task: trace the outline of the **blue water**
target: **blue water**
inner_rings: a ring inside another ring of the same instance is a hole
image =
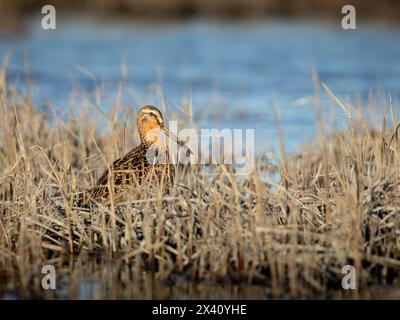
[[[359,23],[356,30],[341,30],[339,23],[273,21],[248,23],[220,23],[203,20],[165,24],[127,22],[79,20],[58,20],[56,31],[43,31],[40,26],[40,20],[32,21],[24,34],[15,36],[0,34],[0,54],[2,58],[9,48],[13,49],[8,78],[22,90],[26,89],[24,83],[24,61],[27,53],[29,62],[30,76],[34,84],[33,93],[35,104],[41,108],[48,99],[61,111],[69,106],[71,90],[75,88],[78,92],[78,99],[86,92],[94,102],[93,92],[99,84],[102,88],[102,107],[110,106],[115,98],[121,78],[121,66],[124,62],[127,67],[127,85],[122,101],[125,108],[137,108],[143,103],[161,104],[159,87],[162,92],[167,109],[172,112],[178,112],[184,97],[191,97],[195,123],[204,117],[203,127],[232,128],[255,128],[257,149],[276,146],[276,131],[274,115],[274,108],[279,111],[288,150],[294,150],[296,146],[315,136],[316,130],[313,99],[314,91],[311,77],[313,68],[334,93],[345,101],[353,101],[358,98],[365,100],[371,92],[379,92],[382,97],[396,97],[400,91],[400,28],[379,26]],[[331,115],[335,105],[324,93],[321,98],[325,116]],[[341,112],[337,108],[333,123],[340,124]]]

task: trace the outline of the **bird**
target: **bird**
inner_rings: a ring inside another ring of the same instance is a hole
[[[139,110],[137,118],[137,124],[140,140],[140,144],[131,150],[122,157],[114,161],[109,168],[106,168],[103,173],[97,181],[96,185],[79,194],[77,204],[79,206],[93,202],[103,202],[110,199],[110,186],[113,193],[114,199],[119,197],[122,193],[132,187],[140,192],[146,181],[155,188],[159,188],[164,191],[168,191],[174,182],[175,169],[175,165],[170,163],[168,143],[170,139],[185,150],[187,156],[193,153],[189,147],[181,141],[169,130],[159,109],[151,105],[145,105]]]

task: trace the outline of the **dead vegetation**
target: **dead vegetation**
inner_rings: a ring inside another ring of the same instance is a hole
[[[177,277],[183,277],[188,283],[255,284],[268,288],[267,297],[335,297],[356,298],[373,296],[373,288],[377,286],[398,286],[400,262],[400,162],[399,124],[392,105],[389,110],[392,123],[375,128],[349,105],[342,105],[352,119],[345,130],[330,136],[323,135],[299,154],[279,157],[275,168],[264,159],[257,159],[257,170],[247,177],[237,177],[232,168],[221,166],[206,169],[200,166],[186,167],[179,186],[166,195],[155,192],[131,192],[129,201],[121,205],[100,205],[89,210],[74,207],[70,196],[93,184],[101,169],[137,143],[134,110],[129,110],[118,119],[118,106],[114,106],[105,122],[91,110],[82,108],[79,114],[72,109],[66,117],[38,111],[32,104],[29,96],[22,95],[5,81],[5,68],[0,78],[0,191],[0,278],[0,296],[15,289],[24,297],[57,297],[57,293],[44,292],[40,287],[41,266],[52,263],[67,280],[65,297],[76,297],[76,283],[82,280],[84,271],[75,258],[85,254],[85,261],[95,261],[101,257],[117,261],[119,271],[110,273],[123,287],[104,286],[103,297],[149,297],[140,294],[143,272],[151,272],[156,280],[177,283]],[[348,264],[355,266],[357,273],[357,291],[341,290],[342,267]],[[107,279],[107,264],[99,262],[93,269]],[[134,280],[139,293],[133,294],[124,285]],[[280,178],[278,182],[266,179],[267,175],[276,175],[277,170]],[[99,130],[104,123],[109,130]]]

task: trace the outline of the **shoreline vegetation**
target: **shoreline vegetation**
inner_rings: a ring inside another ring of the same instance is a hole
[[[175,0],[171,1],[155,0],[142,1],[138,0],[101,0],[95,1],[83,0],[54,0],[50,2],[42,0],[2,0],[0,4],[0,27],[10,29],[19,29],[23,20],[33,14],[40,15],[42,7],[47,4],[55,5],[58,14],[68,14],[89,15],[106,18],[128,18],[143,19],[153,22],[160,20],[169,20],[184,19],[196,17],[202,17],[222,19],[254,19],[279,17],[294,18],[327,18],[342,19],[341,8],[349,3],[344,0],[306,0],[302,1],[294,0],[287,1],[273,0],[223,0],[219,1],[209,0]],[[374,21],[396,23],[400,22],[400,3],[393,0],[376,1],[372,0],[353,0],[351,4],[357,9],[357,19],[368,19]]]
[[[213,286],[256,288],[254,293],[241,297],[260,298],[376,298],[387,297],[390,290],[399,287],[400,254],[400,152],[398,106],[391,104],[385,108],[384,121],[375,127],[363,115],[361,108],[344,103],[330,93],[349,118],[346,129],[331,135],[325,135],[322,121],[318,121],[319,135],[298,154],[278,154],[278,163],[274,167],[265,159],[257,159],[257,170],[245,178],[238,179],[233,168],[221,165],[206,170],[198,165],[184,168],[180,182],[188,188],[176,187],[168,197],[157,192],[132,191],[124,205],[100,205],[89,210],[74,207],[70,196],[92,185],[105,166],[138,143],[134,110],[127,110],[122,117],[118,97],[109,114],[104,115],[91,105],[78,107],[72,102],[66,117],[59,117],[56,112],[41,112],[33,106],[29,94],[23,94],[6,80],[6,65],[0,72],[0,298],[12,292],[23,298],[80,298],[84,297],[121,298],[170,298],[170,287],[175,287],[175,298],[194,297],[182,284],[196,287],[201,298],[214,297],[220,292]],[[61,289],[55,292],[41,289],[42,266],[55,265]],[[356,271],[357,290],[343,290],[341,284],[344,265],[353,265]],[[92,294],[82,295],[80,284],[94,281]],[[105,116],[109,130],[106,134],[99,129]],[[276,182],[262,177],[277,174],[282,178]],[[223,290],[219,297],[229,298]]]

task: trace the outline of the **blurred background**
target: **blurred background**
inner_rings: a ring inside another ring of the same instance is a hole
[[[124,92],[121,102],[125,108],[137,108],[146,103],[164,106],[170,112],[181,112],[182,105],[190,103],[193,108],[193,120],[203,127],[230,128],[252,128],[256,130],[256,146],[258,150],[276,146],[276,131],[274,110],[278,111],[283,127],[287,150],[292,151],[315,135],[315,95],[321,89],[321,106],[328,128],[338,128],[344,116],[323,89],[313,83],[313,72],[341,99],[364,106],[385,107],[390,101],[396,101],[400,90],[400,2],[395,0],[373,1],[368,0],[348,1],[322,0],[318,1],[238,0],[154,0],[44,1],[0,0],[0,57],[4,58],[7,52],[12,51],[8,68],[8,81],[22,92],[30,91],[35,107],[46,108],[50,103],[61,113],[69,108],[72,102],[87,99],[92,103],[97,103],[96,88],[101,88],[100,107],[107,109],[115,100],[122,80]],[[57,14],[56,30],[43,30],[41,9],[46,3],[55,6]],[[344,30],[340,24],[344,15],[340,12],[345,4],[352,4],[356,10],[356,30]]]

